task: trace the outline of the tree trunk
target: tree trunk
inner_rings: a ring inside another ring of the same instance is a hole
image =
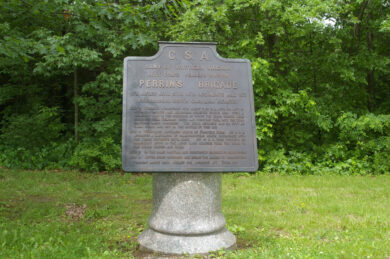
[[[368,101],[368,107],[370,112],[374,112],[373,111],[375,108],[375,85],[374,68],[371,68],[369,72],[367,74],[367,78],[366,76],[367,82],[368,92],[369,96]],[[370,52],[371,53],[372,53],[374,48],[373,39],[373,33],[370,31],[369,30],[367,37],[367,45]]]
[[[361,26],[364,14],[365,11],[368,5],[370,4],[371,0],[367,0],[363,2],[361,7],[360,12],[358,17],[359,23],[355,23],[353,32],[355,37],[359,37],[358,38],[360,42],[361,32]]]
[[[313,78],[313,89],[314,93],[316,93],[317,85],[317,73],[316,62],[313,51],[313,39],[311,31],[310,34],[310,50],[311,58]]]
[[[78,142],[78,133],[79,115],[79,109],[78,104],[76,100],[78,97],[78,74],[77,69],[75,69],[74,74],[74,100],[73,98],[74,106],[74,139],[77,144]]]

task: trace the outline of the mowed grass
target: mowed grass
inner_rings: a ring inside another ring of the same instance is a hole
[[[212,254],[213,257],[228,258],[390,258],[390,176],[291,176],[232,174],[225,174],[223,180],[223,209],[227,222],[227,227],[236,235],[238,242],[238,249],[232,252],[219,251]],[[147,225],[147,220],[152,208],[152,175],[120,174],[93,174],[76,172],[32,171],[10,170],[0,169],[0,258],[132,258],[138,255],[136,238]]]

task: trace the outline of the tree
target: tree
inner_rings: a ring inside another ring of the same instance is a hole
[[[388,114],[390,108],[389,101],[389,54],[387,46],[390,42],[386,27],[389,10],[389,5],[381,1],[356,1],[351,3],[347,1],[278,1],[274,0],[254,1],[197,1],[180,19],[170,34],[176,40],[203,40],[220,42],[219,51],[226,57],[245,57],[251,60],[253,71],[259,155],[263,170],[276,172],[309,173],[328,171],[355,173],[382,173],[390,171],[389,163],[382,163],[388,158],[389,142]],[[351,131],[347,136],[352,136],[354,132],[361,132],[364,136],[361,140],[344,138],[345,131]],[[374,147],[379,141],[383,141],[382,145]]]
[[[215,41],[219,43],[218,50],[225,57],[242,57],[251,60],[254,85],[259,155],[262,170],[272,172],[303,173],[343,172],[350,173],[387,173],[390,169],[390,90],[389,28],[390,6],[388,2],[378,0],[338,1],[303,0],[299,1],[285,0],[230,0],[226,1],[212,0],[186,1],[182,0],[136,1],[111,0],[55,1],[10,0],[0,2],[0,139],[0,164],[7,166],[18,166],[31,168],[72,167],[90,170],[108,170],[120,168],[122,61],[125,56],[149,56],[157,52],[157,40],[192,41]]]

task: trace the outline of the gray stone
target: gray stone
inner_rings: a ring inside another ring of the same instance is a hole
[[[206,174],[198,173],[159,173],[153,174],[153,210],[149,220],[149,228],[139,236],[140,250],[158,252],[169,254],[203,254],[222,249],[234,249],[236,241],[235,236],[225,228],[225,219],[221,210],[221,185],[222,177],[221,173],[210,173]]]

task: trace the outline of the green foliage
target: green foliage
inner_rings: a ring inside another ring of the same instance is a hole
[[[58,110],[57,108],[39,107],[28,114],[16,115],[12,115],[7,119],[8,123],[3,128],[2,143],[9,146],[15,146],[27,148],[40,148],[46,144],[59,138],[61,133],[64,129],[64,125],[60,121]],[[26,131],[27,128],[30,132]]]
[[[19,167],[31,169],[37,168],[40,169],[47,168],[64,167],[72,149],[72,144],[64,141],[62,136],[66,127],[60,120],[59,108],[38,107],[28,114],[12,115],[5,120],[7,122],[3,129],[3,133],[0,137],[1,142],[0,147],[1,152],[0,159],[0,163],[8,167]]]
[[[285,174],[323,174],[327,173],[346,174],[381,174],[390,172],[387,161],[389,145],[388,116],[390,111],[389,94],[389,82],[386,78],[390,77],[389,54],[386,47],[390,42],[390,36],[387,32],[387,20],[390,10],[387,5],[380,1],[341,2],[308,0],[304,1],[248,1],[232,0],[223,2],[217,1],[199,1],[185,12],[169,35],[176,40],[206,40],[219,42],[218,51],[225,57],[244,57],[251,60],[254,86],[258,145],[261,170]]]
[[[81,96],[75,101],[79,104],[83,117],[83,121],[81,121],[80,130],[81,135],[87,138],[91,136],[99,138],[109,136],[114,139],[116,143],[120,143],[121,133],[122,91],[122,82],[121,69],[117,69],[116,73],[109,74],[105,72],[101,72],[95,79],[96,80],[83,85]]]
[[[357,161],[353,163],[362,168],[359,172],[375,174],[375,173],[382,174],[390,172],[390,162],[389,158],[390,150],[390,115],[376,115],[369,113],[359,117],[351,113],[346,113],[338,118],[337,125],[340,129],[339,138],[340,143],[343,143],[345,147],[345,159],[350,158],[346,161]]]
[[[57,167],[72,167],[87,170],[113,170],[119,167],[121,134],[122,84],[122,59],[127,56],[150,56],[157,52],[157,40],[188,41],[217,41],[220,55],[231,58],[248,58],[252,64],[260,171],[287,174],[383,174],[389,172],[390,56],[388,50],[390,43],[389,25],[390,9],[386,2],[375,0],[350,1],[288,0],[243,1],[239,0],[219,1],[215,0],[103,1],[23,1],[11,0],[0,2],[0,123],[1,149],[0,162],[2,166],[34,168]],[[40,111],[42,107],[56,114],[49,118]]]
[[[97,143],[95,143],[96,139],[91,140],[82,142],[78,145],[69,163],[71,167],[77,168],[88,171],[109,171],[120,168],[121,164],[121,149],[120,145],[116,144],[109,136],[105,138],[100,138]]]
[[[150,55],[155,51],[160,22],[166,15],[161,9],[153,9],[155,3],[141,2],[137,3],[110,1],[93,1],[71,2],[59,0],[51,1],[13,1],[0,2],[0,87],[0,124],[1,147],[0,164],[7,167],[44,168],[58,167],[62,168],[75,167],[90,171],[120,169],[120,158],[122,71],[122,59],[129,55]],[[177,2],[161,2],[159,7],[169,6]],[[73,141],[73,134],[77,131],[79,141]]]

